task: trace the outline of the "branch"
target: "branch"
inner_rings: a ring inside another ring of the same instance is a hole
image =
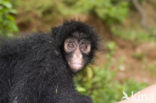
[[[141,25],[146,29],[148,29],[149,28],[146,20],[147,20],[146,15],[146,14],[141,6],[138,1],[139,0],[132,0],[132,2],[138,11],[141,16]]]

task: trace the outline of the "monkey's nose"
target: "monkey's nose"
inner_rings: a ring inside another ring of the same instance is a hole
[[[74,59],[81,60],[82,59],[82,55],[81,52],[75,52],[73,56]]]
[[[82,59],[82,54],[77,54],[73,57],[76,59]]]
[[[82,59],[82,55],[79,49],[77,49],[74,53],[73,55],[74,59],[80,59],[81,60]]]

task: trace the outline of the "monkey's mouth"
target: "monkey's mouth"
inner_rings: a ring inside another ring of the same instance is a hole
[[[76,72],[82,69],[83,68],[83,64],[81,63],[69,63],[69,65],[73,72]]]

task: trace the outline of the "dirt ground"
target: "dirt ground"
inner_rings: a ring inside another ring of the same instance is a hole
[[[150,63],[155,60],[156,60],[156,49],[153,49],[154,46],[155,48],[155,44],[151,43],[144,43],[136,45],[135,46],[131,43],[121,39],[117,38],[114,39],[118,47],[117,51],[116,49],[114,56],[112,57],[115,58],[116,64],[117,66],[119,63],[120,58],[124,58],[124,61],[120,68],[120,70],[117,75],[118,80],[119,79],[128,78],[133,78],[137,81],[140,82],[144,82],[150,84],[155,84],[156,82],[156,74],[152,74],[151,72],[153,71],[148,71],[148,67],[147,70],[143,70],[145,61],[148,63]],[[94,64],[98,65],[102,65],[106,60],[106,54],[104,52],[100,52],[98,53],[97,54],[96,63]],[[138,58],[133,57],[134,53],[135,52],[141,52],[146,53],[142,60],[136,59]]]
[[[156,82],[156,43],[152,42],[136,43],[132,41],[125,40],[118,37],[113,36],[109,31],[110,31],[108,27],[103,25],[105,24],[101,21],[94,18],[90,18],[86,20],[89,24],[94,25],[102,40],[102,44],[105,44],[105,42],[110,41],[114,41],[118,47],[113,57],[117,61],[121,60],[120,59],[120,58],[124,58],[124,62],[122,66],[121,67],[120,71],[117,76],[118,79],[129,78],[133,78],[138,81],[143,82],[150,84],[155,84]],[[97,55],[96,63],[95,64],[99,65],[103,64],[106,60],[106,56],[105,52],[98,52]],[[151,63],[155,64],[153,68],[153,70],[149,70],[148,66],[151,65],[153,64]],[[136,54],[140,54],[142,55],[141,58],[138,58],[134,56]],[[155,16],[152,17],[148,15],[150,17],[151,17],[150,19],[154,20]],[[134,22],[134,20],[131,20],[131,22]],[[129,25],[131,23],[129,23],[125,25]],[[149,7],[149,4],[148,6],[145,7]],[[117,62],[116,62],[117,64],[119,63]]]

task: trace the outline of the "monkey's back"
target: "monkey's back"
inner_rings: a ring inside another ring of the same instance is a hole
[[[38,95],[42,92],[47,90],[48,85],[52,85],[51,86],[53,92],[57,86],[56,82],[61,81],[64,79],[71,81],[71,77],[67,77],[63,75],[69,72],[66,66],[65,61],[64,61],[59,49],[56,45],[56,44],[55,40],[51,37],[51,35],[40,34],[38,35],[34,35],[23,38],[18,39],[14,39],[8,40],[2,43],[0,47],[0,99],[0,103],[3,101],[7,101],[9,96],[7,95],[11,95],[11,100],[15,99],[17,95],[24,98],[25,96],[20,94],[23,92],[27,91],[28,87],[32,91],[34,90],[33,94],[26,94],[29,96]],[[60,79],[62,80],[57,80]]]

